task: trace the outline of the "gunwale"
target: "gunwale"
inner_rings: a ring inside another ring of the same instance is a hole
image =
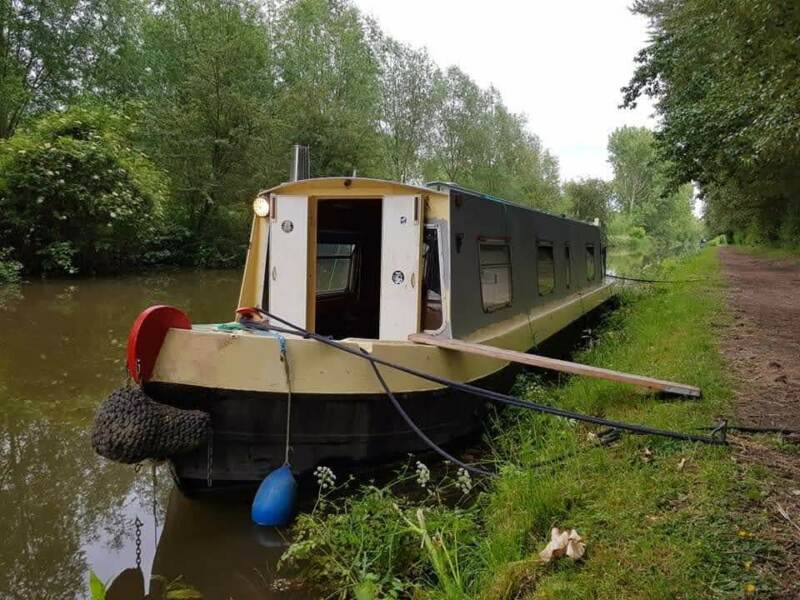
[[[190,330],[172,330],[167,334],[153,372],[152,381],[222,389],[287,393],[277,338],[244,331],[236,332],[222,331],[197,326]],[[603,282],[597,286],[514,315],[473,332],[464,340],[526,352],[613,296],[616,284]],[[308,339],[287,336],[286,341],[292,376],[292,393],[353,395],[380,393],[382,389],[368,364],[364,361]],[[354,349],[363,348],[378,357],[447,378],[467,382],[483,379],[507,366],[507,362],[485,357],[466,355],[407,341],[348,338],[340,341]],[[442,386],[393,370],[384,372],[389,387],[399,393],[437,390]]]

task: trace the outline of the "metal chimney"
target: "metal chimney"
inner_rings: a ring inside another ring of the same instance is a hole
[[[310,160],[309,147],[304,145],[294,144],[292,148],[289,181],[296,181],[310,178]]]

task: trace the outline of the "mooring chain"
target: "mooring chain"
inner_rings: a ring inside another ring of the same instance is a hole
[[[136,563],[137,569],[141,570],[141,556],[142,552],[141,547],[141,532],[143,524],[137,515],[134,522],[135,530]]]

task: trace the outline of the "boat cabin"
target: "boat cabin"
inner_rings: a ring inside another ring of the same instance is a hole
[[[352,338],[406,341],[409,334],[423,332],[462,339],[485,327],[601,284],[604,275],[605,251],[598,226],[548,214],[465,189],[454,184],[437,182],[422,187],[365,178],[334,177],[292,181],[262,192],[257,200],[239,306],[258,306],[307,329],[339,339]]]

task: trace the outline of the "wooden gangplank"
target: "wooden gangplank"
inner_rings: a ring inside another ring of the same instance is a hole
[[[552,358],[453,339],[435,337],[427,334],[412,334],[407,337],[412,342],[429,345],[451,350],[479,355],[504,361],[511,362],[589,377],[630,384],[670,394],[695,398],[701,398],[701,389],[693,386],[607,369]]]

